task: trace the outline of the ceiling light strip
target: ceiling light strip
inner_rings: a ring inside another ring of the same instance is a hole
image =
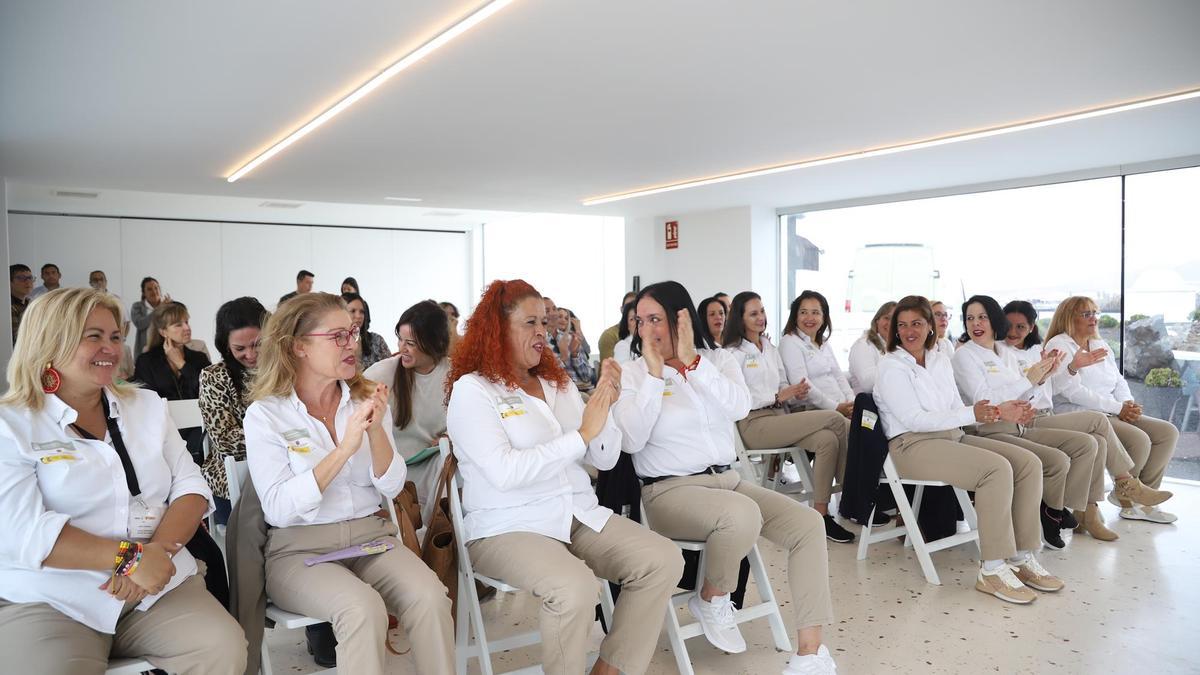
[[[1171,94],[1029,121],[877,148],[850,152],[773,166],[725,174],[632,191],[589,198],[582,201],[583,205],[590,206],[614,202],[639,197],[763,176],[795,170],[887,155],[997,136],[1078,121],[1196,98],[1200,97],[1200,88]]]
[[[492,0],[478,10],[398,60],[341,100],[226,177],[227,182],[234,182],[321,126],[396,75],[482,22],[510,4],[514,0]]]

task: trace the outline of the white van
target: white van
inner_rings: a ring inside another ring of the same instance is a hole
[[[890,300],[898,300],[907,295],[920,295],[935,300],[937,281],[941,274],[934,266],[933,251],[928,245],[913,243],[881,243],[864,245],[857,250],[853,267],[848,274],[848,288],[844,310],[848,314],[867,314],[868,321],[881,304]]]

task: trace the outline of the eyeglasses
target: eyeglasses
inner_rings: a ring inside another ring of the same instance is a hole
[[[949,320],[953,316],[953,312],[934,312],[934,318]]]
[[[1096,318],[1100,315],[1100,311],[1091,310],[1086,311],[1079,312],[1079,316],[1086,319]]]
[[[32,281],[36,278],[30,274],[18,274],[13,277],[14,280],[24,282]]]
[[[316,333],[302,334],[303,337],[327,337],[332,339],[338,347],[343,348],[347,347],[352,342],[357,343],[360,339],[360,327],[354,326],[348,330],[341,330],[330,333]]]

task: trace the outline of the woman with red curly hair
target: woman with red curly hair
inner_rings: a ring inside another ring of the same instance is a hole
[[[654,650],[669,597],[682,573],[682,558],[675,544],[599,505],[583,463],[605,470],[613,468],[621,451],[621,435],[608,411],[619,395],[620,368],[611,357],[603,363],[599,381],[587,405],[547,344],[547,317],[541,295],[527,282],[495,280],[488,286],[454,352],[449,382],[447,425],[455,450],[463,485],[464,538],[476,571],[530,591],[542,601],[541,624],[544,673],[584,673],[586,642],[599,592],[596,576],[623,584],[610,632],[603,641],[593,674],[644,673]]]

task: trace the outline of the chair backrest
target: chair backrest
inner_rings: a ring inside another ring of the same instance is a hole
[[[449,492],[450,513],[455,535],[455,540],[460,570],[468,580],[474,578],[473,566],[467,553],[460,492],[461,487],[457,470],[450,479]],[[453,452],[450,440],[446,437],[442,437],[439,441],[439,451],[444,463]]]
[[[247,460],[238,461],[228,454],[224,458],[224,465],[231,507],[236,506],[240,497],[245,481],[249,474]],[[393,523],[398,525],[399,523],[393,500],[380,493],[381,503],[387,511]],[[403,461],[398,455],[394,461]]]
[[[180,400],[168,401],[168,411],[177,429],[181,429],[199,427],[203,427],[203,420],[200,411],[198,399]]]

